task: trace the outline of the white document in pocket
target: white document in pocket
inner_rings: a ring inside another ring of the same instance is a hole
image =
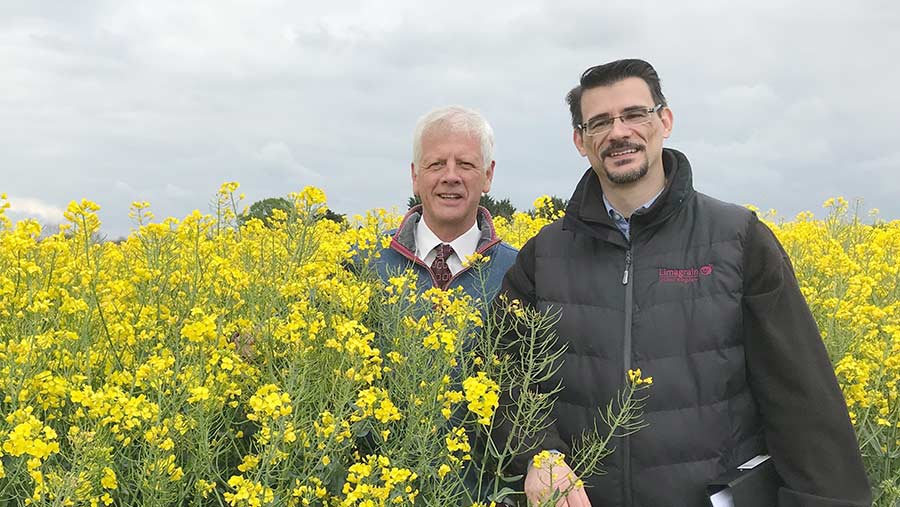
[[[710,496],[710,501],[713,507],[734,507],[733,495],[729,487],[722,490]]]

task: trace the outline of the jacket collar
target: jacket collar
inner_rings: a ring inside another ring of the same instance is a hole
[[[602,188],[593,168],[588,168],[577,185],[568,205],[563,222],[563,229],[585,232],[601,239],[627,246],[627,241],[622,237],[608,213],[604,204]],[[634,213],[632,217],[644,226],[651,226],[665,219],[677,210],[687,198],[693,194],[692,175],[690,164],[685,155],[674,149],[664,148],[662,153],[663,165],[667,183],[661,194],[649,209]]]
[[[410,209],[404,217],[391,242],[391,248],[397,250],[410,259],[415,259],[416,245],[416,226],[422,216],[423,206],[419,204]],[[480,232],[476,253],[480,253],[500,241],[496,233],[491,216],[486,208],[479,206],[477,212],[476,219]]]

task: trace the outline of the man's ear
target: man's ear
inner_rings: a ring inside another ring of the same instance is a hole
[[[664,128],[663,135],[664,138],[668,138],[671,134],[673,126],[674,119],[672,110],[668,107],[664,107],[660,113],[660,118]]]
[[[486,178],[484,186],[481,193],[488,193],[490,189],[494,172],[495,165],[495,161],[491,161],[490,166],[486,170],[486,175],[485,173]]]
[[[580,155],[583,157],[587,157],[587,151],[584,145],[583,135],[580,129],[576,128],[573,131],[573,142]]]
[[[417,182],[417,175],[416,170],[415,163],[411,163],[410,165],[411,169],[411,178],[412,184],[413,194],[417,196],[418,195]]]

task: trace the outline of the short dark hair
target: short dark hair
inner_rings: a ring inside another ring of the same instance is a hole
[[[583,121],[581,109],[581,99],[584,90],[602,86],[608,86],[631,77],[636,77],[641,79],[648,85],[655,105],[660,104],[667,106],[666,100],[662,92],[660,79],[655,69],[648,62],[638,59],[623,59],[591,67],[584,71],[580,79],[580,84],[574,88],[567,94],[566,99],[570,110],[573,127],[578,129]]]

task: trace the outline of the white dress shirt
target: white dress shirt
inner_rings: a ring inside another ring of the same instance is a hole
[[[451,273],[455,275],[462,270],[465,259],[475,253],[481,234],[476,222],[469,230],[449,243],[454,252],[446,261]],[[418,222],[415,233],[416,256],[426,264],[430,267],[437,255],[435,248],[444,243],[434,233],[425,222],[424,216]]]

